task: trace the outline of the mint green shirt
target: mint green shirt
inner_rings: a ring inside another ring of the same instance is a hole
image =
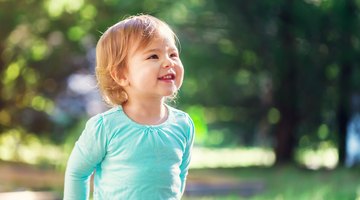
[[[168,118],[164,123],[157,125],[141,125],[131,120],[123,111],[121,105],[89,119],[84,130],[75,145],[68,161],[65,176],[64,200],[84,200],[89,198],[89,178],[94,171],[94,200],[101,200],[113,199],[117,200],[175,200],[180,199],[184,191],[189,165],[194,138],[194,126],[190,117],[185,113],[172,107],[168,106]]]

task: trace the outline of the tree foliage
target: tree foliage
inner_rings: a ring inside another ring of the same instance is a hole
[[[342,158],[344,153],[347,120],[351,113],[349,102],[352,95],[359,91],[360,86],[359,49],[359,2],[351,0],[342,1],[330,0],[324,1],[310,0],[298,1],[292,0],[234,1],[194,0],[174,1],[152,0],[106,1],[84,0],[73,1],[67,0],[24,0],[18,1],[2,0],[0,4],[0,73],[2,86],[0,90],[0,133],[15,127],[39,134],[46,134],[61,142],[62,136],[79,116],[69,113],[64,120],[53,120],[57,110],[66,110],[67,106],[59,107],[62,96],[75,96],[68,89],[68,77],[75,73],[93,74],[94,62],[93,54],[97,39],[106,28],[126,16],[141,13],[148,13],[163,19],[171,25],[178,34],[181,42],[181,55],[186,71],[185,81],[180,93],[179,105],[192,114],[198,130],[198,143],[211,146],[232,145],[263,145],[275,148],[279,162],[292,160],[295,147],[315,147],[324,142],[339,147]]]

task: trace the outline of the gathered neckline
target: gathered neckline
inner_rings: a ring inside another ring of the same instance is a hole
[[[145,128],[158,128],[163,126],[168,123],[168,122],[172,116],[172,112],[170,110],[171,108],[167,105],[165,103],[165,105],[167,112],[167,117],[165,121],[164,121],[159,124],[153,124],[155,125],[147,124],[142,124],[135,121],[128,116],[123,109],[121,105],[119,106],[117,106],[117,110],[123,112],[124,116],[129,123],[138,127]]]

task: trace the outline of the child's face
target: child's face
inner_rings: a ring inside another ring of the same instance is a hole
[[[164,97],[173,95],[181,87],[184,75],[184,71],[182,63],[180,59],[179,54],[173,39],[165,35],[160,35],[160,37],[155,38],[151,43],[144,48],[139,49],[129,55],[126,77],[129,84],[124,88],[128,94],[130,101],[132,97],[139,98],[144,98],[148,97],[153,98],[158,98],[162,99]]]

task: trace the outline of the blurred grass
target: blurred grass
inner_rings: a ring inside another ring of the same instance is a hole
[[[227,177],[232,180],[236,179],[240,182],[244,183],[249,182],[260,181],[264,183],[265,187],[265,190],[252,196],[243,196],[240,194],[230,194],[226,196],[185,196],[183,200],[231,200],[240,199],[263,200],[360,200],[360,172],[359,168],[350,169],[344,168],[337,168],[333,170],[318,170],[314,171],[289,165],[266,168],[256,168],[252,167],[248,168],[218,169],[196,169],[190,171],[189,181],[191,181],[191,177],[198,176],[209,177],[214,176]]]
[[[251,196],[247,193],[237,191],[222,196],[218,195],[206,196],[200,195],[194,196],[185,195],[183,200],[243,200],[247,199],[254,200],[360,200],[360,168],[354,168],[351,169],[339,167],[331,170],[326,169],[318,170],[311,170],[291,165],[283,165],[285,166],[262,167],[225,168],[201,169],[191,169],[189,172],[188,183],[188,187],[195,183],[205,183],[215,185],[220,185],[230,183],[239,183],[244,186],[249,183],[250,189],[254,183],[263,185],[263,189],[259,190],[254,193],[250,192]],[[4,192],[24,190],[31,191],[50,191],[61,196],[63,185],[63,172],[55,168],[44,168],[37,166],[19,163],[3,162],[0,162],[0,192]]]

